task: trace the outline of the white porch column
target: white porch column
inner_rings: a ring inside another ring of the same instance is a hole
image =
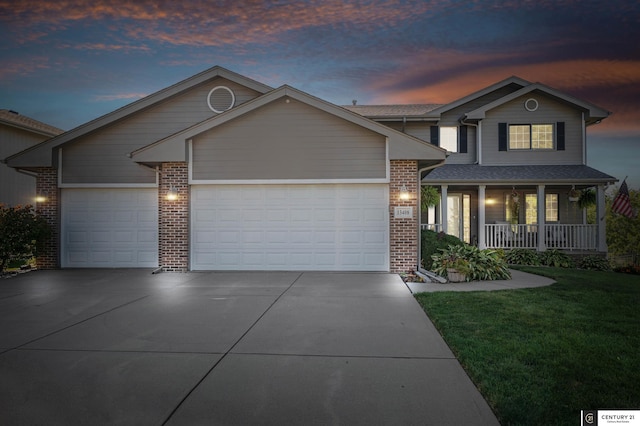
[[[538,251],[546,251],[545,238],[546,233],[545,218],[546,214],[545,201],[545,185],[538,185],[537,190],[537,205],[538,239]]]
[[[598,225],[597,230],[597,243],[599,252],[607,252],[608,250],[606,239],[606,222],[605,199],[605,189],[603,185],[599,185],[597,188],[596,220]]]
[[[486,186],[484,185],[479,185],[478,190],[478,248],[482,250],[486,248],[485,223],[485,204],[486,192],[485,194]]]
[[[442,229],[441,229],[445,234],[448,233],[448,206],[447,202],[448,196],[448,185],[441,185],[441,200],[440,204],[441,208],[441,217],[440,217]]]

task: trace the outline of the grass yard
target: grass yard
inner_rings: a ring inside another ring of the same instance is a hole
[[[416,298],[436,326],[503,425],[580,425],[580,410],[614,408],[640,409],[640,276],[615,273],[541,267],[523,267],[517,269],[554,278],[558,284],[542,288],[488,292],[445,292],[416,294]]]

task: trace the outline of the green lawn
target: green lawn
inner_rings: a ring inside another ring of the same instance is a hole
[[[580,425],[580,410],[612,408],[640,409],[640,276],[616,273],[540,267],[524,267],[518,269],[555,278],[557,284],[542,288],[488,292],[446,292],[417,294],[416,298],[434,323],[490,405],[503,425]]]

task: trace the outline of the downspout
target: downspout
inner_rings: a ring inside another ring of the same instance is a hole
[[[475,127],[476,129],[476,137],[477,141],[476,154],[476,159],[475,164],[481,164],[481,127],[480,122],[477,124],[465,122],[465,119],[466,115],[463,115],[459,121],[462,125],[471,126]]]
[[[442,166],[446,163],[442,162],[434,165],[429,166],[419,169],[417,174],[418,182],[417,188],[419,189],[418,192],[417,215],[418,213],[418,243],[417,264],[415,270],[418,271],[421,269],[420,260],[421,262],[421,229],[421,219],[422,215],[421,206],[421,177],[424,171],[425,172]]]

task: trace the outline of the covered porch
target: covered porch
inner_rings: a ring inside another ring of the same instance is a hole
[[[588,186],[584,185],[522,184],[518,185],[480,184],[476,185],[460,184],[430,185],[436,188],[439,194],[439,201],[437,205],[424,208],[421,214],[421,228],[453,235],[470,244],[476,245],[480,248],[496,248],[505,249],[522,248],[544,251],[550,248],[569,251],[606,252],[605,185]],[[582,190],[593,191],[596,213],[596,223],[587,223],[586,209],[578,205],[576,193]]]

